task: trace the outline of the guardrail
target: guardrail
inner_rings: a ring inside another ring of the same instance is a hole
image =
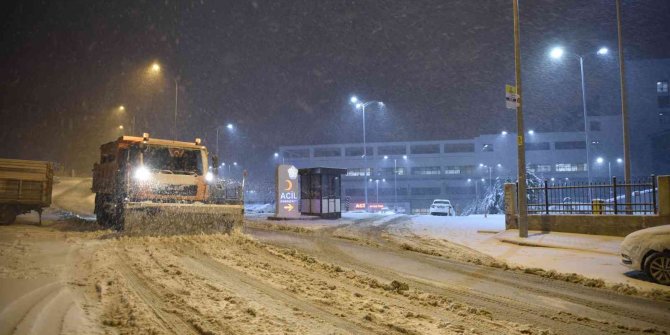
[[[528,201],[527,202],[528,214],[540,215],[545,214],[592,214],[596,215],[603,214],[618,215],[622,214],[633,215],[647,215],[658,214],[656,176],[652,176],[627,183],[619,183],[614,176],[610,183],[606,183],[550,182],[546,180],[540,185],[527,188]],[[625,197],[628,192],[629,198]]]

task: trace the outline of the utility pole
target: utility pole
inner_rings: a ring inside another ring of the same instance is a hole
[[[397,159],[394,159],[394,204],[395,202],[394,208],[394,212],[397,212],[398,203],[397,202]]]
[[[591,202],[592,195],[591,194],[591,175],[590,171],[592,166],[590,158],[590,147],[591,145],[589,137],[589,132],[587,112],[586,97],[585,83],[584,74],[584,66],[583,57],[579,55],[580,71],[581,79],[582,101],[583,112],[584,122],[585,142],[586,146],[586,157],[587,165],[586,163],[587,173],[587,178],[589,186],[589,202]]]
[[[174,114],[173,133],[173,138],[176,142],[177,136],[177,123],[178,103],[178,82],[176,76],[174,80],[175,86],[175,103]]]
[[[616,0],[617,25],[618,39],[618,48],[620,75],[620,88],[622,117],[623,145],[624,174],[625,190],[626,210],[627,214],[632,214],[631,202],[632,198],[630,183],[631,178],[630,145],[628,121],[627,98],[627,94],[625,82],[625,69],[622,38],[622,25],[621,4],[621,0]]]
[[[527,206],[526,191],[526,177],[525,154],[525,134],[522,107],[523,106],[521,68],[519,26],[519,19],[518,0],[513,0],[513,6],[514,42],[515,65],[516,93],[518,96],[516,111],[517,127],[518,175],[518,217],[519,237],[528,238]]]

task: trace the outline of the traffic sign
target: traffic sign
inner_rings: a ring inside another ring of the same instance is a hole
[[[519,100],[520,96],[516,93],[516,86],[506,85],[505,89],[506,95],[506,108],[511,109],[515,109],[520,106]]]

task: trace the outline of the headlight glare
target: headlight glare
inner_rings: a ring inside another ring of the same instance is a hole
[[[141,166],[134,171],[134,178],[139,181],[146,181],[150,179],[151,177],[151,173],[149,169],[144,166]]]

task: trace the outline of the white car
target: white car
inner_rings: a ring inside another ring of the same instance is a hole
[[[670,285],[670,225],[665,225],[645,229],[634,232],[626,236],[621,245],[621,249],[622,263],[635,270],[643,271],[655,281],[661,284]]]
[[[430,215],[442,215],[455,216],[455,211],[449,200],[441,199],[435,199],[430,207]]]

